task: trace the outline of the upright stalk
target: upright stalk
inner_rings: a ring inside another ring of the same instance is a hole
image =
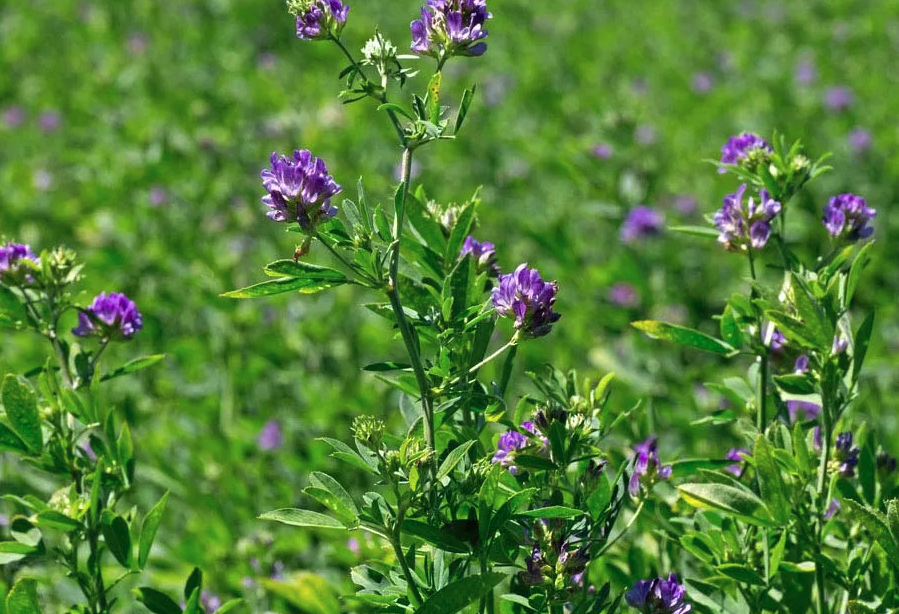
[[[767,384],[769,368],[769,357],[767,347],[765,343],[765,334],[763,326],[763,317],[759,312],[757,323],[759,338],[763,349],[763,353],[759,358],[760,362],[759,379],[757,394],[757,406],[756,426],[759,433],[764,432],[767,422]],[[751,246],[747,250],[751,277],[754,285],[751,289],[751,296],[753,299],[757,298],[757,292],[755,286],[757,279],[754,260]]]
[[[833,427],[832,420],[832,409],[828,391],[824,390],[822,396],[821,423],[821,436],[822,448],[817,478],[817,493],[819,517],[816,534],[817,540],[817,547],[820,553],[823,530],[825,522],[823,515],[826,513],[827,505],[826,501],[828,484],[827,479],[827,471],[830,458],[832,431]],[[816,563],[816,583],[818,599],[816,614],[828,614],[826,595],[825,575],[822,567]]]
[[[398,276],[400,250],[406,203],[408,198],[412,159],[412,149],[407,147],[403,150],[401,180],[402,184],[400,199],[395,211],[387,293],[412,365],[415,376],[420,390],[423,413],[424,437],[428,450],[435,451],[433,401],[427,376],[423,367],[417,338],[405,315],[399,295]],[[433,475],[433,462],[431,466]]]

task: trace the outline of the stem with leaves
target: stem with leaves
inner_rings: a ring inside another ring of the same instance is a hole
[[[758,332],[763,352],[759,357],[760,366],[758,387],[757,394],[757,405],[756,428],[762,434],[767,424],[767,390],[769,370],[769,359],[763,323],[763,316],[759,312],[757,323]],[[756,287],[757,279],[754,258],[752,249],[750,246],[747,250],[751,277],[753,284],[751,290],[751,298],[754,299],[758,298],[758,293]]]

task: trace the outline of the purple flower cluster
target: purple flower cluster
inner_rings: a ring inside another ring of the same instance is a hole
[[[621,241],[627,243],[631,243],[641,239],[658,235],[663,229],[664,223],[664,219],[661,213],[650,207],[644,205],[640,205],[631,209],[626,218],[620,230],[619,236]]]
[[[28,260],[37,266],[39,263],[39,259],[34,253],[28,245],[9,242],[4,245],[0,245],[0,278],[8,273],[12,274],[19,270],[19,263],[23,260]]]
[[[492,276],[499,275],[500,270],[496,260],[495,244],[488,242],[480,242],[468,235],[464,242],[460,252],[460,257],[471,256],[476,262],[479,271],[486,271]]]
[[[514,453],[527,447],[531,442],[528,436],[521,432],[517,431],[507,431],[500,436],[497,445],[497,449],[492,458],[492,464],[498,463],[507,468],[512,475],[516,475],[519,469],[513,465],[514,459]],[[524,431],[528,432],[534,435],[538,435],[533,423],[529,421],[525,421],[520,427]],[[548,446],[548,440],[544,437],[539,437],[545,450]]]
[[[839,512],[841,508],[841,504],[840,500],[836,498],[832,498],[828,507],[824,514],[824,520],[830,520]]]
[[[88,307],[79,313],[79,325],[72,330],[73,335],[80,337],[96,336],[107,339],[128,340],[143,328],[142,317],[135,304],[126,295],[114,292],[108,294],[104,292],[98,295]]]
[[[827,89],[825,93],[825,105],[832,111],[837,112],[842,111],[848,108],[853,104],[855,97],[851,89],[845,86],[834,86]]]
[[[772,149],[768,142],[756,134],[745,132],[741,133],[741,134],[731,137],[721,149],[721,163],[731,165],[739,164],[743,160],[750,159],[756,156],[760,153],[766,155],[772,153]],[[718,172],[723,173],[727,172],[727,169],[719,167]]]
[[[766,244],[771,234],[771,221],[781,212],[781,204],[771,198],[767,191],[763,189],[759,192],[758,200],[751,196],[744,202],[744,195],[747,188],[747,184],[741,184],[737,191],[724,197],[722,207],[714,216],[714,222],[719,232],[718,242],[730,251],[745,251],[749,249],[761,250]]]
[[[261,200],[271,210],[266,214],[271,220],[279,222],[297,222],[304,231],[312,232],[318,222],[335,217],[338,209],[330,204],[331,197],[339,193],[342,189],[329,173],[323,160],[316,158],[307,150],[295,150],[291,159],[273,152],[271,156],[271,169],[264,169],[260,174],[263,186],[269,193]]]
[[[412,50],[419,54],[432,56],[441,60],[455,55],[466,56],[479,56],[486,52],[487,46],[482,40],[489,35],[484,23],[493,16],[487,10],[486,0],[427,0],[427,4],[421,8],[421,19],[411,22]]]
[[[829,234],[835,238],[844,238],[850,241],[855,241],[869,237],[875,230],[867,224],[876,216],[876,210],[867,206],[866,200],[862,197],[849,193],[844,193],[832,197],[824,208],[822,221]]]
[[[808,421],[815,420],[819,417],[821,410],[821,405],[812,402],[796,400],[791,400],[786,403],[791,423],[795,423],[798,421]]]
[[[280,449],[283,445],[283,435],[279,421],[273,419],[266,422],[260,432],[257,441],[259,449],[263,451],[274,451]]]
[[[855,476],[855,467],[858,465],[860,449],[854,445],[853,436],[851,432],[844,432],[837,435],[834,447],[835,451],[834,460],[839,463],[839,473],[842,477],[851,478]]]
[[[885,451],[879,451],[876,456],[876,465],[878,472],[887,475],[894,473],[897,469],[897,459]]]
[[[652,580],[641,580],[635,583],[634,587],[624,595],[627,604],[645,614],[687,614],[692,611],[692,605],[685,602],[686,590],[679,582],[675,574],[671,573],[667,579],[659,577]]]
[[[729,450],[725,456],[725,460],[729,460],[736,461],[736,464],[725,467],[725,469],[737,477],[741,477],[744,471],[744,467],[740,463],[744,462],[744,456],[751,456],[748,450],[743,448],[734,448]]]
[[[544,583],[544,569],[548,568],[557,571],[563,572],[570,577],[571,585],[575,587],[582,587],[585,571],[590,560],[586,547],[577,547],[578,538],[574,537],[565,540],[560,546],[556,540],[550,547],[551,551],[549,557],[541,549],[539,543],[534,543],[531,554],[525,561],[526,570],[519,575],[519,579],[525,584],[533,586]],[[552,558],[556,559],[557,563],[553,563]]]
[[[641,443],[635,446],[634,467],[629,481],[628,492],[635,497],[639,495],[642,486],[648,489],[658,480],[667,480],[671,475],[672,469],[670,465],[662,466],[658,452],[657,437],[653,435]]]
[[[298,38],[304,40],[325,40],[331,38],[338,38],[346,22],[349,8],[339,0],[288,0],[288,10],[296,16],[296,33]]]
[[[558,289],[556,282],[543,281],[536,269],[529,269],[524,262],[512,273],[499,276],[499,285],[492,291],[492,302],[498,314],[503,317],[514,317],[516,329],[531,337],[537,337],[548,334],[551,330],[552,326],[561,316],[553,311],[553,307]]]

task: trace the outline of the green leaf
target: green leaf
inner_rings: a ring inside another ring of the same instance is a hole
[[[226,602],[218,609],[217,609],[215,614],[226,614],[232,611],[239,606],[244,605],[246,602],[242,599],[233,599]]]
[[[400,105],[393,103],[383,103],[377,107],[377,111],[391,111],[395,113],[399,114],[408,119],[414,121],[414,117]]]
[[[132,546],[130,536],[130,530],[127,521],[120,516],[113,516],[109,521],[101,524],[101,531],[108,549],[122,566],[126,568],[130,568],[132,557]]]
[[[772,454],[768,443],[764,435],[759,435],[756,440],[753,455],[762,499],[772,514],[774,519],[782,525],[788,522],[790,515],[790,508],[786,494],[786,490],[781,473]]]
[[[0,423],[0,452],[5,451],[20,453],[28,453],[28,449],[26,445],[18,435],[3,423]]]
[[[759,574],[750,568],[737,564],[724,564],[718,565],[715,569],[720,573],[743,584],[758,586],[766,586],[765,582]]]
[[[323,488],[336,496],[342,504],[354,517],[358,515],[358,510],[352,498],[338,481],[329,475],[321,472],[312,472],[310,475],[310,484],[317,487]]]
[[[453,262],[457,258],[465,239],[469,234],[474,220],[475,212],[475,203],[468,203],[459,214],[448,241],[445,256],[446,262]]]
[[[136,596],[138,601],[143,604],[154,614],[182,614],[181,607],[169,597],[161,592],[149,587],[141,587],[133,590]]]
[[[402,529],[403,533],[417,537],[434,546],[446,552],[459,553],[468,553],[470,549],[467,544],[452,534],[427,523],[412,519],[407,519],[403,521]]]
[[[861,602],[852,600],[848,602],[848,610],[849,614],[877,614],[876,610]]]
[[[6,614],[41,614],[37,593],[37,583],[35,579],[26,577],[22,577],[13,586],[6,598]]]
[[[872,257],[870,252],[874,243],[873,241],[864,245],[859,251],[852,265],[848,276],[846,288],[845,305],[848,309],[853,298],[861,278],[861,274],[871,261]]]
[[[782,312],[768,310],[764,314],[788,340],[809,348],[820,349],[816,339],[809,331],[802,322]],[[826,343],[828,350],[832,340]]]
[[[370,364],[363,367],[362,370],[370,372],[384,372],[400,370],[404,371],[408,371],[412,369],[412,365],[405,363],[401,363],[390,361],[382,362]]]
[[[333,529],[346,529],[346,527],[339,521],[323,514],[306,510],[293,508],[285,508],[262,514],[259,518],[265,520],[272,520],[293,526],[322,528]]]
[[[539,471],[550,471],[558,469],[557,465],[549,459],[544,456],[520,454],[515,454],[514,461],[516,466],[525,469]]]
[[[487,573],[480,575],[463,578],[449,584],[435,593],[417,610],[415,614],[454,614],[462,610],[470,604],[478,600],[483,596],[491,592],[494,587],[507,577],[503,573]]]
[[[876,542],[880,545],[887,554],[890,561],[899,569],[899,546],[893,537],[887,524],[887,519],[880,512],[870,509],[851,499],[846,498],[844,501],[852,515],[872,536]]]
[[[715,354],[729,356],[736,353],[735,348],[725,342],[695,330],[677,325],[659,321],[644,320],[633,322],[632,326],[646,333],[651,337],[672,342]]]
[[[829,347],[833,340],[834,332],[833,327],[826,317],[824,313],[807,286],[794,271],[791,276],[791,293],[797,314],[804,324],[806,331],[815,341],[818,347]]]
[[[303,492],[313,498],[333,512],[341,522],[344,525],[348,528],[352,528],[358,525],[358,512],[354,504],[347,494],[347,501],[342,500],[340,496],[323,487],[314,485],[306,487]]]
[[[472,440],[466,442],[452,450],[447,456],[441,464],[438,470],[436,477],[438,481],[448,476],[463,458],[464,458],[468,451],[476,442]]]
[[[36,517],[35,522],[36,526],[43,528],[48,528],[70,532],[82,529],[83,525],[77,520],[71,518],[60,512],[53,510],[48,510],[39,513]]]
[[[463,94],[458,111],[454,129],[454,134],[458,134],[464,122],[471,104],[476,90],[475,85],[470,89],[466,89]]]
[[[2,402],[12,429],[25,445],[29,453],[35,455],[41,453],[43,446],[43,438],[36,396],[30,386],[23,382],[16,375],[8,374],[4,380],[2,388]]]
[[[544,519],[567,518],[574,518],[584,515],[583,511],[576,509],[563,506],[550,506],[517,513],[516,516],[523,517],[528,517]]]
[[[302,572],[293,574],[282,580],[263,579],[261,583],[267,593],[286,601],[298,611],[308,614],[333,614],[341,611],[341,605],[328,582],[323,578],[313,573]]]
[[[223,297],[242,299],[262,297],[294,292],[306,294],[316,293],[332,287],[352,283],[351,280],[338,271],[340,278],[335,277],[324,279],[293,277],[284,277],[263,282],[241,289],[222,294]]]
[[[867,352],[873,332],[875,317],[875,311],[868,314],[858,330],[854,342],[852,363],[852,381],[856,383]]]
[[[814,573],[816,569],[814,561],[805,561],[798,563],[787,561],[781,561],[778,569],[783,572],[802,574]]]
[[[195,567],[186,581],[183,593],[185,599],[190,599],[191,595],[198,589],[202,591],[203,575],[201,570],[197,567]]]
[[[686,459],[670,463],[672,470],[671,478],[683,478],[693,476],[701,469],[720,469],[735,464],[736,461],[719,459]]]
[[[170,494],[166,492],[147,514],[143,521],[140,534],[138,557],[138,566],[141,570],[145,568],[157,531]]]
[[[148,355],[131,360],[120,367],[101,376],[100,381],[106,381],[137,372],[155,365],[160,362],[165,358],[166,354],[158,354],[154,355]]]
[[[373,216],[374,225],[378,235],[384,243],[390,243],[392,239],[392,235],[389,222],[384,211],[383,206],[379,203],[375,208]],[[397,189],[397,195],[402,194],[403,184],[402,181]]]
[[[431,123],[438,124],[441,117],[440,91],[442,80],[442,73],[438,71],[434,73],[428,84],[428,93],[427,97],[429,118]]]
[[[815,382],[809,374],[786,374],[773,377],[775,382],[781,390],[789,394],[804,395],[813,394],[816,390]]]
[[[783,531],[780,537],[772,550],[770,555],[769,574],[767,580],[770,582],[773,576],[779,568],[784,556],[788,531]]]
[[[759,526],[775,526],[763,502],[750,491],[725,484],[716,484],[690,483],[681,485],[678,489],[682,497],[686,502],[694,507],[715,509],[748,523]]]
[[[700,237],[708,239],[717,239],[720,233],[715,229],[703,226],[685,225],[680,225],[676,226],[672,226],[668,227],[668,230],[681,233]]]
[[[733,308],[728,304],[725,308],[720,319],[720,333],[723,341],[731,346],[735,348],[741,348],[743,341],[743,335],[736,318]]]
[[[894,499],[887,502],[887,516],[888,526],[896,543],[899,544],[899,499]]]

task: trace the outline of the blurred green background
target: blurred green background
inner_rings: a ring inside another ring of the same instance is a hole
[[[132,424],[138,441],[140,490],[133,499],[146,509],[166,488],[173,492],[153,568],[158,584],[177,583],[195,564],[205,569],[213,592],[264,603],[280,590],[279,611],[331,612],[348,587],[345,570],[357,561],[356,544],[328,536],[276,529],[253,519],[264,510],[300,504],[306,472],[335,467],[317,436],[347,437],[352,416],[372,412],[401,424],[395,395],[359,368],[377,360],[402,358],[402,347],[372,314],[358,307],[365,294],[354,290],[235,303],[217,295],[260,279],[263,263],[293,255],[293,236],[265,218],[258,175],[272,152],[311,148],[353,197],[356,178],[364,177],[370,199],[390,202],[400,158],[389,123],[367,102],[344,106],[336,98],[343,61],[334,45],[300,42],[280,0],[34,1],[0,3],[0,233],[41,249],[62,243],[77,250],[87,264],[85,301],[101,290],[123,291],[137,301],[146,327],[133,343],[109,350],[108,365],[145,353],[167,353],[165,364],[107,388],[106,394]],[[899,225],[892,207],[899,189],[899,128],[895,103],[899,85],[899,0],[817,0],[809,2],[569,0],[551,3],[493,0],[488,54],[450,62],[444,74],[444,98],[457,100],[466,85],[479,87],[461,139],[420,150],[415,176],[440,203],[461,202],[483,185],[477,238],[497,243],[500,263],[507,270],[525,260],[559,282],[562,319],[549,338],[522,348],[519,372],[549,362],[594,378],[612,370],[618,377],[615,401],[621,408],[646,397],[645,421],[627,426],[633,436],[664,430],[663,458],[722,454],[737,441],[726,428],[687,425],[718,408],[720,399],[697,386],[746,368],[646,340],[627,326],[633,320],[657,317],[712,331],[725,298],[745,286],[745,262],[706,240],[669,233],[628,244],[618,239],[628,209],[643,203],[662,211],[667,224],[700,224],[736,186],[707,163],[730,135],[746,130],[804,140],[810,158],[832,150],[834,170],[790,204],[789,241],[806,246],[809,260],[829,249],[819,212],[832,193],[859,192],[878,210],[876,259],[859,294],[859,312],[878,308],[877,333],[857,414],[883,431],[884,442],[899,434],[896,408],[899,268],[891,239]],[[352,49],[360,48],[376,26],[405,52],[417,2],[393,0],[389,3],[353,3],[343,40]],[[0,368],[21,372],[41,363],[45,348],[33,337],[3,333]],[[50,489],[54,486],[0,455],[2,490]],[[283,430],[283,446],[261,450],[257,436],[271,419]],[[371,485],[343,468],[338,469],[357,492]],[[633,286],[624,306],[616,283]],[[407,90],[422,91],[426,76],[409,82]],[[265,579],[295,575],[277,587]],[[319,249],[311,260],[328,262]]]

